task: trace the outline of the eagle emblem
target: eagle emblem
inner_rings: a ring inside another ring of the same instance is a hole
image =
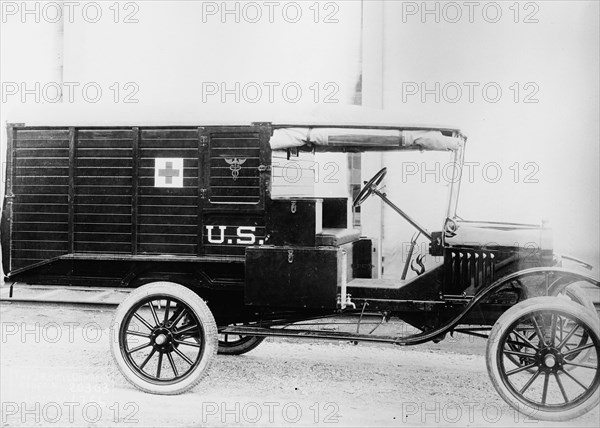
[[[241,165],[245,163],[247,159],[246,158],[236,157],[229,157],[223,156],[226,163],[230,165],[229,168],[231,171],[233,180],[237,180],[241,169]]]

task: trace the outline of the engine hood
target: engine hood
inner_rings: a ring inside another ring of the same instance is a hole
[[[513,223],[484,222],[476,221],[462,221],[457,220],[448,222],[445,229],[446,243],[452,246],[472,246],[524,248],[536,248],[545,251],[552,250],[553,246],[552,237],[552,230],[544,225],[537,225]]]

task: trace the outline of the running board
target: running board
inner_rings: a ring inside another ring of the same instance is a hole
[[[31,285],[17,282],[11,285],[6,284],[0,288],[0,302],[45,304],[49,303],[54,304],[84,305],[99,306],[118,306],[127,296],[133,289],[121,288],[89,287],[81,287],[49,285]]]
[[[262,327],[242,326],[228,326],[219,329],[219,334],[232,334],[250,336],[304,338],[309,339],[325,339],[336,340],[387,343],[399,345],[408,345],[413,344],[412,340],[416,339],[424,333],[421,333],[404,337],[388,336],[381,336],[365,334],[356,334],[333,331],[320,331],[299,329],[266,328]],[[407,339],[412,343],[406,343]]]

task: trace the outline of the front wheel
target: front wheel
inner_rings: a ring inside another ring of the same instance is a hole
[[[217,327],[213,316],[206,304],[196,293],[178,284],[167,282],[155,282],[136,289],[117,308],[111,330],[111,349],[114,360],[124,377],[137,388],[150,393],[170,395],[179,394],[194,387],[206,374],[217,351],[218,342]]]
[[[554,421],[564,421],[583,415],[599,403],[600,371],[598,367],[598,358],[600,351],[600,327],[595,313],[576,303],[555,297],[536,297],[519,303],[508,310],[498,319],[489,336],[486,355],[487,368],[493,385],[504,400],[515,409],[536,419]],[[571,340],[575,335],[588,337],[584,344],[573,347]],[[590,349],[591,353],[582,361],[574,361],[572,357]]]
[[[574,302],[579,304],[587,308],[598,317],[598,314],[592,301],[583,288],[580,283],[575,283],[570,285],[560,294],[558,294],[558,297],[569,299]],[[569,358],[570,361],[577,362],[581,362],[587,360],[592,355],[593,351],[592,349],[588,349],[578,354],[572,354]],[[580,346],[586,344],[588,338],[584,335],[579,335],[577,334],[572,337],[571,343],[567,346]],[[576,366],[570,366],[571,368]]]

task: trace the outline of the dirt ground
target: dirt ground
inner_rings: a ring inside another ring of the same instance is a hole
[[[488,378],[484,357],[485,340],[468,337],[451,338],[441,343],[402,348],[389,345],[374,345],[269,339],[245,356],[218,356],[207,378],[192,391],[179,396],[157,396],[138,391],[126,382],[113,363],[109,349],[109,328],[113,310],[5,303],[0,306],[1,341],[0,346],[0,398],[2,409],[2,426],[248,426],[525,426],[598,426],[600,408],[579,418],[562,424],[551,424],[528,419],[505,404],[493,388]]]

